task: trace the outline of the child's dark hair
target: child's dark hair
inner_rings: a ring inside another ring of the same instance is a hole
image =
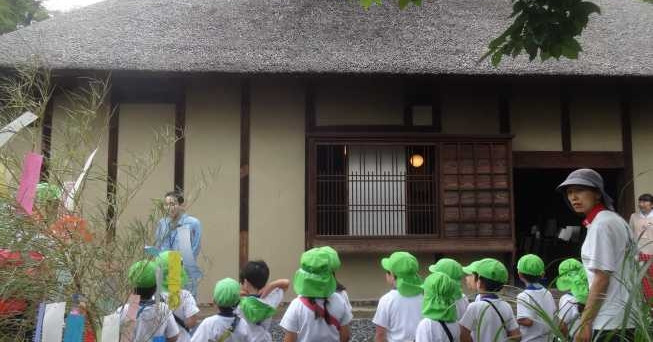
[[[242,284],[246,280],[253,286],[258,289],[263,288],[267,283],[269,279],[269,269],[266,263],[261,260],[255,261],[249,261],[243,268],[240,272],[239,278]]]
[[[172,197],[175,198],[178,204],[183,204],[184,202],[184,198],[182,193],[178,191],[170,191],[165,194],[164,198],[168,197]]]
[[[476,281],[480,280],[483,284],[485,291],[490,292],[500,292],[502,289],[504,284],[483,277],[478,275],[479,274],[474,273],[474,277]]]
[[[156,292],[156,286],[152,287],[145,288],[141,287],[137,287],[134,289],[134,293],[140,296],[141,300],[147,300],[153,297]]]
[[[653,195],[649,194],[650,193],[646,193],[639,196],[638,201],[643,201],[652,202],[653,204]]]
[[[346,287],[338,281],[335,275],[335,271],[334,274],[334,279],[336,279],[336,292],[341,292],[346,290]]]
[[[320,316],[319,310],[315,310],[314,312],[314,316],[316,320],[322,318],[326,320],[326,318],[329,314],[327,306],[328,306],[329,302],[327,298],[324,298],[324,318],[321,314]],[[310,297],[306,297],[313,306],[317,306],[316,302],[316,298]]]
[[[225,314],[229,315],[234,313],[235,310],[238,304],[234,305],[236,306],[230,307],[218,306],[219,312]]]
[[[538,276],[529,275],[521,273],[519,273],[522,278],[527,282],[531,284],[534,283],[538,283],[542,281],[542,278]]]

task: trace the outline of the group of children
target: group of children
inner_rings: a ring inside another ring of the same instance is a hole
[[[428,268],[430,273],[424,280],[419,276],[419,261],[408,252],[398,251],[380,261],[391,290],[380,298],[373,322],[376,326],[375,341],[453,342],[458,341],[550,341],[555,337],[573,337],[589,290],[582,264],[574,259],[568,259],[561,263],[556,284],[559,290],[566,293],[560,298],[558,310],[551,293],[541,282],[545,269],[544,262],[536,255],[525,255],[518,261],[517,274],[526,287],[516,298],[516,316],[509,303],[498,296],[509,279],[508,269],[500,261],[490,258],[475,261],[465,267],[452,259],[444,258]],[[205,319],[198,325],[197,314],[199,310],[192,296],[183,289],[180,295],[180,305],[173,312],[167,305],[168,296],[166,280],[167,251],[153,261],[139,261],[129,269],[129,279],[135,294],[140,296],[136,317],[129,319],[129,303],[117,310],[133,341],[171,342],[176,341],[209,342],[244,341],[271,341],[271,320],[290,285],[290,280],[282,279],[268,283],[269,270],[264,261],[250,261],[241,271],[239,281],[229,278],[218,281],[214,288],[213,299],[218,308],[216,314]],[[297,297],[291,301],[279,324],[285,331],[284,342],[307,341],[348,341],[351,337],[352,308],[346,290],[336,279],[335,275],[341,264],[337,251],[329,247],[319,247],[303,252],[299,267],[293,278],[292,285]],[[157,288],[156,275],[157,265],[162,270],[162,301],[153,300]],[[478,294],[471,303],[463,292],[463,286]],[[553,329],[557,324],[561,329]]]

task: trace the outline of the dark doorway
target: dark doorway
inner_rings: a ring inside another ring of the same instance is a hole
[[[581,227],[578,235],[574,235],[568,242],[559,238],[560,230],[568,226],[581,226],[582,218],[571,211],[563,200],[562,194],[558,193],[555,189],[573,169],[514,169],[514,194],[517,249],[517,259],[524,254],[533,253],[539,255],[544,260],[547,267],[546,278],[550,280],[555,278],[557,274],[557,267],[562,259],[580,256],[580,249],[585,236],[585,229]],[[598,170],[603,177],[608,193],[616,202],[619,184],[623,171],[619,169]]]

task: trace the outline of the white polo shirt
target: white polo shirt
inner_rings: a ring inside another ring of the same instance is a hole
[[[559,309],[557,313],[559,320],[565,323],[569,332],[569,336],[573,338],[576,332],[580,325],[580,313],[578,309],[578,305],[576,300],[574,296],[567,293],[560,297],[559,303]]]
[[[610,282],[601,307],[593,323],[593,330],[613,330],[621,327],[624,319],[624,308],[629,299],[628,289],[624,282],[631,283],[635,277],[634,259],[635,253],[631,258],[625,259],[627,253],[634,253],[629,250],[633,241],[628,224],[616,213],[608,210],[603,210],[597,214],[587,228],[587,235],[581,250],[582,261],[587,274],[588,281],[591,286],[595,277],[595,270],[610,272]],[[635,327],[631,321],[628,327]]]
[[[488,342],[505,341],[509,331],[517,330],[519,327],[515,319],[511,306],[501,299],[489,299],[499,312],[505,324],[505,329],[502,325],[501,319],[495,310],[486,302],[482,300],[477,301],[470,304],[459,324],[467,329],[471,332],[472,340],[476,342]]]
[[[336,327],[327,323],[324,318],[320,318],[316,319],[315,313],[305,305],[301,301],[300,297],[296,297],[289,305],[279,325],[287,331],[292,332],[297,334],[297,342],[313,342],[311,341],[338,342],[340,339],[340,334]],[[351,312],[341,295],[334,293],[328,299],[328,303],[326,307],[328,313],[338,321],[341,326],[349,325],[353,317]],[[316,304],[324,309],[324,300],[320,299],[316,299]]]
[[[469,301],[467,297],[463,294],[462,297],[455,302],[457,315],[457,320],[461,319],[467,309],[469,305]]]
[[[272,323],[272,318],[269,318],[257,324],[247,321],[247,319],[243,318],[247,325],[248,333],[248,342],[272,342],[272,337],[270,331]],[[276,309],[284,298],[284,290],[277,288],[265,297],[258,299],[259,300],[267,305]],[[243,316],[238,308],[237,312],[242,318]]]
[[[552,295],[545,287],[537,289],[527,289],[517,295],[517,310],[516,319],[527,318],[533,321],[532,326],[520,326],[521,338],[521,342],[547,342],[551,340],[551,327],[546,320],[541,317],[542,313],[548,314],[548,321],[554,321],[556,308],[556,305]]]
[[[191,342],[210,342],[217,341],[233,326],[235,317],[229,317],[218,315],[213,315],[203,320],[194,333],[191,339]],[[249,341],[247,328],[245,321],[240,318],[234,330],[231,334],[224,342],[245,342]]]
[[[460,341],[460,327],[456,322],[450,323],[445,323],[453,338],[453,341],[450,341],[449,337],[440,322],[428,318],[424,318],[418,325],[416,332],[416,337],[415,342],[456,342]]]
[[[180,306],[172,312],[172,313],[184,322],[194,315],[200,312],[200,311],[193,296],[188,290],[182,289],[180,292]],[[177,342],[190,342],[192,336],[183,327],[178,324],[180,333]],[[169,293],[165,292],[160,294],[164,300],[167,304],[168,302]]]
[[[373,321],[375,325],[385,328],[388,342],[397,342],[414,341],[417,326],[422,318],[421,313],[422,308],[423,294],[411,297],[403,297],[395,288],[380,298]]]

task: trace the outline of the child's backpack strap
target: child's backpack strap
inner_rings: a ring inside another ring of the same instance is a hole
[[[454,342],[454,339],[452,334],[450,330],[446,324],[442,321],[438,321],[442,327],[446,334],[450,342]]]
[[[501,321],[502,326],[505,330],[508,335],[508,329],[506,326],[505,320],[504,319],[500,312],[497,308],[490,300],[484,299],[482,301],[486,302],[492,307],[499,317]]]
[[[218,339],[217,342],[224,342],[233,334],[236,329],[238,324],[239,324],[240,318],[239,316],[234,316],[234,318],[230,327],[225,331],[222,334]]]
[[[328,325],[333,325],[339,332],[341,327],[341,326],[338,320],[332,316],[327,312],[323,308],[316,304],[311,302],[307,297],[300,296],[300,301],[309,309],[314,312],[323,317]]]

